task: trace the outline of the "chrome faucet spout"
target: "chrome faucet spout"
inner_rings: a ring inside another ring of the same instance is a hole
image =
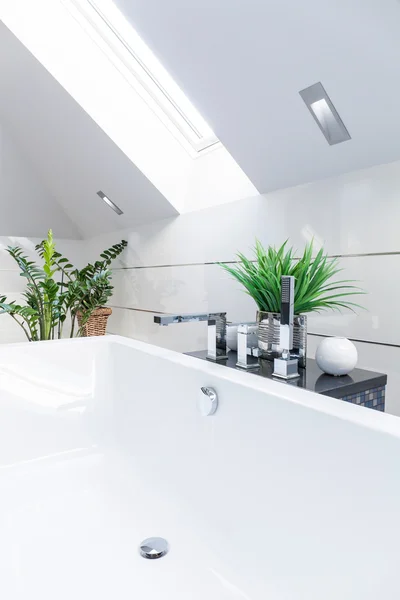
[[[204,321],[208,321],[209,313],[199,313],[195,314],[169,315],[154,315],[154,323],[158,324],[162,326],[167,326],[171,324]]]
[[[215,312],[211,313],[197,313],[169,315],[154,315],[154,323],[163,326],[167,326],[173,324],[193,322],[202,322],[207,321],[208,325],[207,359],[213,361],[221,361],[227,359],[226,335],[226,312]]]

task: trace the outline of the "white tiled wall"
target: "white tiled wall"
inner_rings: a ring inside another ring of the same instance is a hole
[[[163,328],[153,324],[153,312],[227,311],[230,320],[251,320],[255,318],[256,307],[253,302],[215,262],[234,260],[236,251],[250,252],[256,237],[266,244],[280,244],[286,239],[300,251],[311,237],[331,255],[340,255],[343,279],[356,279],[368,293],[359,300],[366,309],[356,313],[327,313],[309,316],[309,332],[319,334],[340,335],[381,344],[357,343],[359,354],[359,366],[389,373],[388,410],[400,415],[400,371],[397,367],[400,349],[386,344],[400,345],[400,314],[398,301],[400,264],[400,239],[398,231],[400,220],[400,161],[355,173],[221,206],[140,227],[121,236],[117,233],[87,242],[88,257],[93,259],[101,249],[123,237],[129,240],[129,247],[114,274],[115,293],[112,303],[115,308],[109,322],[109,331],[137,338],[181,351],[188,351],[206,348],[206,333],[204,324],[183,324]],[[321,338],[310,336],[311,355]]]
[[[378,344],[358,343],[359,366],[389,373],[388,409],[400,415],[400,370],[397,366],[400,355],[400,345],[400,312],[398,308],[398,274],[400,270],[400,244],[398,230],[400,219],[400,203],[397,198],[400,187],[400,163],[394,163],[341,177],[245,200],[139,227],[134,231],[111,234],[85,242],[60,240],[57,247],[79,266],[87,260],[95,260],[102,249],[124,237],[129,240],[129,246],[114,272],[115,293],[112,302],[114,310],[109,322],[109,331],[133,337],[180,351],[190,351],[206,348],[206,326],[202,323],[183,324],[161,328],[153,323],[153,312],[227,311],[230,320],[254,320],[256,308],[254,303],[216,262],[234,260],[236,251],[250,253],[256,236],[265,244],[279,244],[286,239],[301,252],[305,242],[314,237],[317,244],[323,244],[329,255],[340,255],[344,279],[357,279],[368,294],[360,299],[366,310],[350,313],[327,313],[309,316],[309,331],[313,333],[345,336]],[[36,239],[1,237],[0,242],[0,293],[18,301],[25,285],[15,264],[4,250],[9,245],[22,245],[30,256],[35,256]],[[0,339],[2,343],[24,340],[24,334],[8,315],[0,315]],[[310,336],[310,354],[321,338]]]

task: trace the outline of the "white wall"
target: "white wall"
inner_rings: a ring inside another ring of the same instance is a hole
[[[82,259],[83,242],[76,239],[80,237],[79,231],[58,204],[29,160],[11,134],[4,122],[0,121],[0,212],[0,295],[6,295],[8,300],[19,302],[26,285],[26,279],[20,276],[20,271],[5,249],[9,246],[22,246],[29,257],[37,258],[34,248],[37,243],[46,236],[48,228],[52,228],[57,241],[58,248],[79,265]],[[0,343],[26,341],[24,333],[8,314],[0,314]]]
[[[137,338],[181,351],[190,351],[206,347],[206,332],[204,324],[185,324],[163,328],[153,324],[153,312],[185,312],[226,310],[230,320],[251,320],[255,318],[256,305],[216,263],[234,260],[236,251],[250,252],[256,236],[265,244],[279,244],[286,239],[301,252],[305,242],[314,237],[317,244],[323,244],[329,255],[339,255],[344,279],[357,279],[368,293],[361,301],[367,310],[354,315],[350,313],[337,314],[329,312],[309,317],[310,351],[312,355],[320,338],[312,334],[344,335],[356,339],[360,357],[359,366],[389,374],[387,410],[400,414],[400,372],[398,368],[400,357],[400,313],[397,300],[400,253],[398,226],[400,219],[400,161],[343,176],[269,194],[147,225],[125,234],[130,244],[122,264],[114,273],[115,294],[112,303],[115,311],[110,319],[109,331]],[[104,246],[115,241],[118,236],[114,235],[91,240],[88,244],[88,254],[91,259]]]
[[[58,240],[58,247],[78,265],[87,260],[94,260],[102,249],[125,237],[129,242],[128,250],[114,272],[115,293],[112,302],[114,311],[109,323],[109,331],[137,338],[180,351],[188,351],[206,348],[206,328],[204,324],[188,324],[162,328],[153,324],[153,312],[227,311],[230,320],[254,320],[256,305],[219,266],[217,262],[234,260],[238,250],[250,253],[256,236],[265,244],[279,244],[287,238],[300,252],[306,241],[314,237],[317,244],[323,244],[329,255],[340,255],[344,278],[360,280],[360,285],[369,292],[361,301],[367,309],[355,315],[328,313],[309,316],[309,346],[311,356],[321,338],[311,334],[343,335],[356,339],[360,357],[359,366],[389,374],[388,409],[400,415],[400,402],[397,397],[400,386],[400,373],[397,365],[400,358],[400,313],[397,309],[397,274],[400,270],[400,249],[398,241],[400,166],[397,162],[344,176],[245,200],[141,226],[134,231],[116,232],[87,241]],[[0,293],[18,301],[25,285],[16,266],[3,249],[8,245],[22,245],[34,257],[35,238],[2,237],[0,241]],[[24,340],[23,333],[8,315],[0,315],[0,339],[1,343]],[[26,167],[24,179],[16,177],[18,184],[28,183]],[[54,227],[53,216],[48,224]],[[15,219],[19,210],[12,211]]]
[[[79,231],[56,201],[21,148],[10,132],[4,121],[0,120],[0,209],[1,213],[0,224],[0,235],[10,234],[26,236],[39,236],[49,228],[53,228],[55,234],[60,238],[80,238]]]

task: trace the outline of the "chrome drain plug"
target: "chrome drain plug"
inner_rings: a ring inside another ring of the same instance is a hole
[[[150,559],[157,559],[162,557],[167,553],[169,548],[168,543],[165,539],[158,537],[153,537],[146,539],[140,544],[139,549],[140,555],[145,558]]]

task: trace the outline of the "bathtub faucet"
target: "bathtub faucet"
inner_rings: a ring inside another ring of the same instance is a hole
[[[154,323],[164,326],[180,323],[208,321],[208,334],[207,359],[213,361],[221,361],[227,359],[226,334],[226,312],[220,312],[216,313],[202,313],[175,315],[154,315]]]

